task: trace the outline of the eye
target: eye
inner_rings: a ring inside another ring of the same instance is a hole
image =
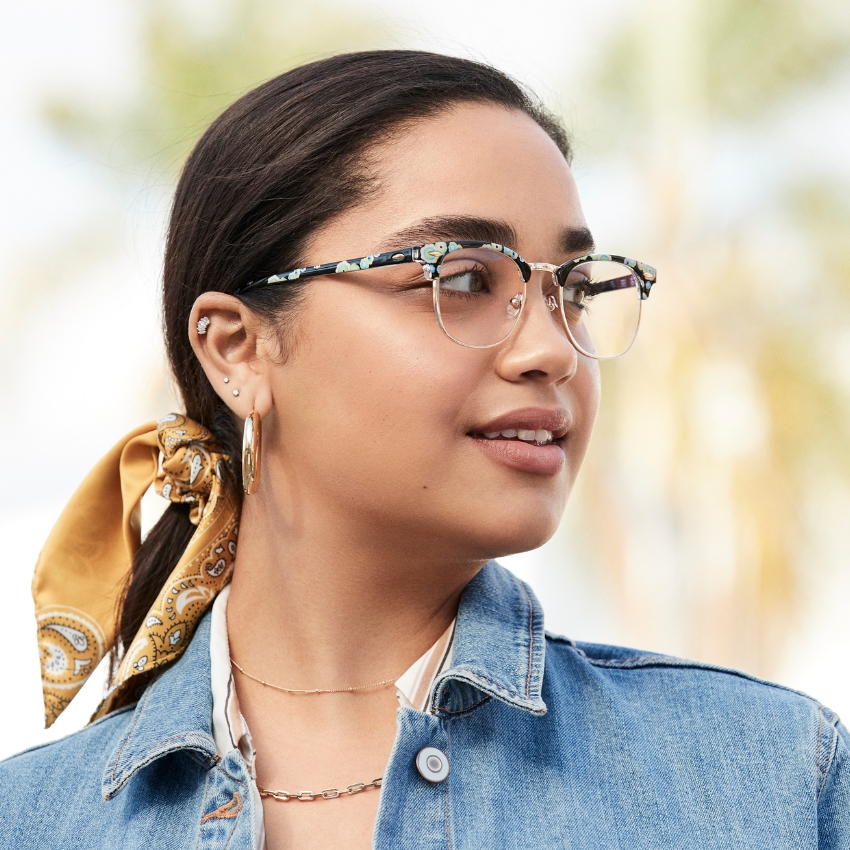
[[[584,274],[577,270],[575,270],[569,274],[564,290],[564,302],[571,304],[574,308],[583,310],[587,308],[589,302],[592,297],[591,292],[592,285],[590,279]]]
[[[577,306],[581,306],[587,298],[587,291],[586,287],[574,286],[565,289],[565,300]]]
[[[465,294],[476,294],[490,291],[490,283],[488,271],[485,266],[478,264],[464,268],[459,268],[454,264],[445,264],[440,270],[440,290]]]

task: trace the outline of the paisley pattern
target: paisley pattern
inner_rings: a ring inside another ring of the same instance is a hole
[[[196,557],[173,572],[167,585],[161,592],[142,628],[125,653],[120,664],[113,688],[94,716],[100,716],[122,704],[122,695],[129,694],[128,683],[139,674],[152,672],[176,660],[188,644],[200,619],[219,592],[230,581],[236,550],[237,526],[235,521],[226,524],[222,531]]]
[[[238,502],[224,485],[223,468],[228,459],[208,429],[180,414],[169,414],[154,429],[134,431],[97,466],[72,499],[45,546],[48,556],[40,559],[34,583],[46,726],[50,726],[66,707],[107,652],[114,635],[114,613],[121,582],[114,579],[125,574],[139,545],[138,501],[152,482],[159,494],[173,502],[191,505],[190,519],[197,529],[129,646],[125,647],[110,690],[94,716],[98,717],[136,698],[137,691],[153,674],[179,657],[189,642],[202,615],[232,576],[238,529]],[[123,501],[124,533],[109,527],[122,516],[107,508]],[[89,540],[89,550],[80,558],[81,541]],[[90,529],[78,528],[94,511]],[[89,582],[80,581],[80,562]],[[91,546],[92,539],[103,545]]]
[[[37,615],[38,643],[42,672],[42,680],[46,714],[55,718],[61,713],[81,687],[104,654],[106,644],[104,632],[97,622],[78,608],[47,608]]]
[[[169,414],[158,423],[158,438],[163,457],[161,470],[155,482],[156,492],[173,502],[191,504],[190,520],[194,525],[198,525],[212,490],[214,482],[221,479],[221,471],[218,467],[224,457],[217,449],[211,431],[192,422],[193,427],[187,425],[191,420],[178,414]]]
[[[180,414],[171,414],[159,422],[158,438],[163,457],[161,470],[155,482],[156,491],[172,501],[192,504],[190,520],[199,527],[148,614],[142,627],[131,644],[125,650],[109,693],[96,712],[95,718],[120,706],[132,694],[135,677],[152,672],[176,660],[188,644],[199,621],[215,597],[231,578],[236,551],[238,516],[235,499],[224,491],[221,466],[229,458],[222,454],[209,430]]]

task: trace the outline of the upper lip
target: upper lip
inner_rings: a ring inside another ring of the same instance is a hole
[[[471,429],[470,433],[480,434],[497,432],[514,429],[519,430],[545,430],[551,432],[554,440],[564,437],[570,429],[572,422],[572,415],[566,408],[560,408],[528,407],[503,414]]]

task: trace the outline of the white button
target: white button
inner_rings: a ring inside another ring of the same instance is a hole
[[[449,764],[447,756],[440,750],[434,747],[426,747],[418,752],[416,759],[416,767],[421,776],[428,781],[434,783],[438,783],[444,781],[447,777],[449,773]]]

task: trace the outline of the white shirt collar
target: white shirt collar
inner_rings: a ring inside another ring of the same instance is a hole
[[[239,709],[231,666],[226,618],[226,608],[230,590],[229,584],[218,595],[212,607],[210,640],[211,682],[213,702],[212,731],[218,750],[223,756],[234,749],[239,749],[254,776],[254,751],[247,725]],[[401,706],[424,712],[428,710],[435,680],[451,663],[455,625],[454,620],[443,634],[395,683],[397,698]]]

